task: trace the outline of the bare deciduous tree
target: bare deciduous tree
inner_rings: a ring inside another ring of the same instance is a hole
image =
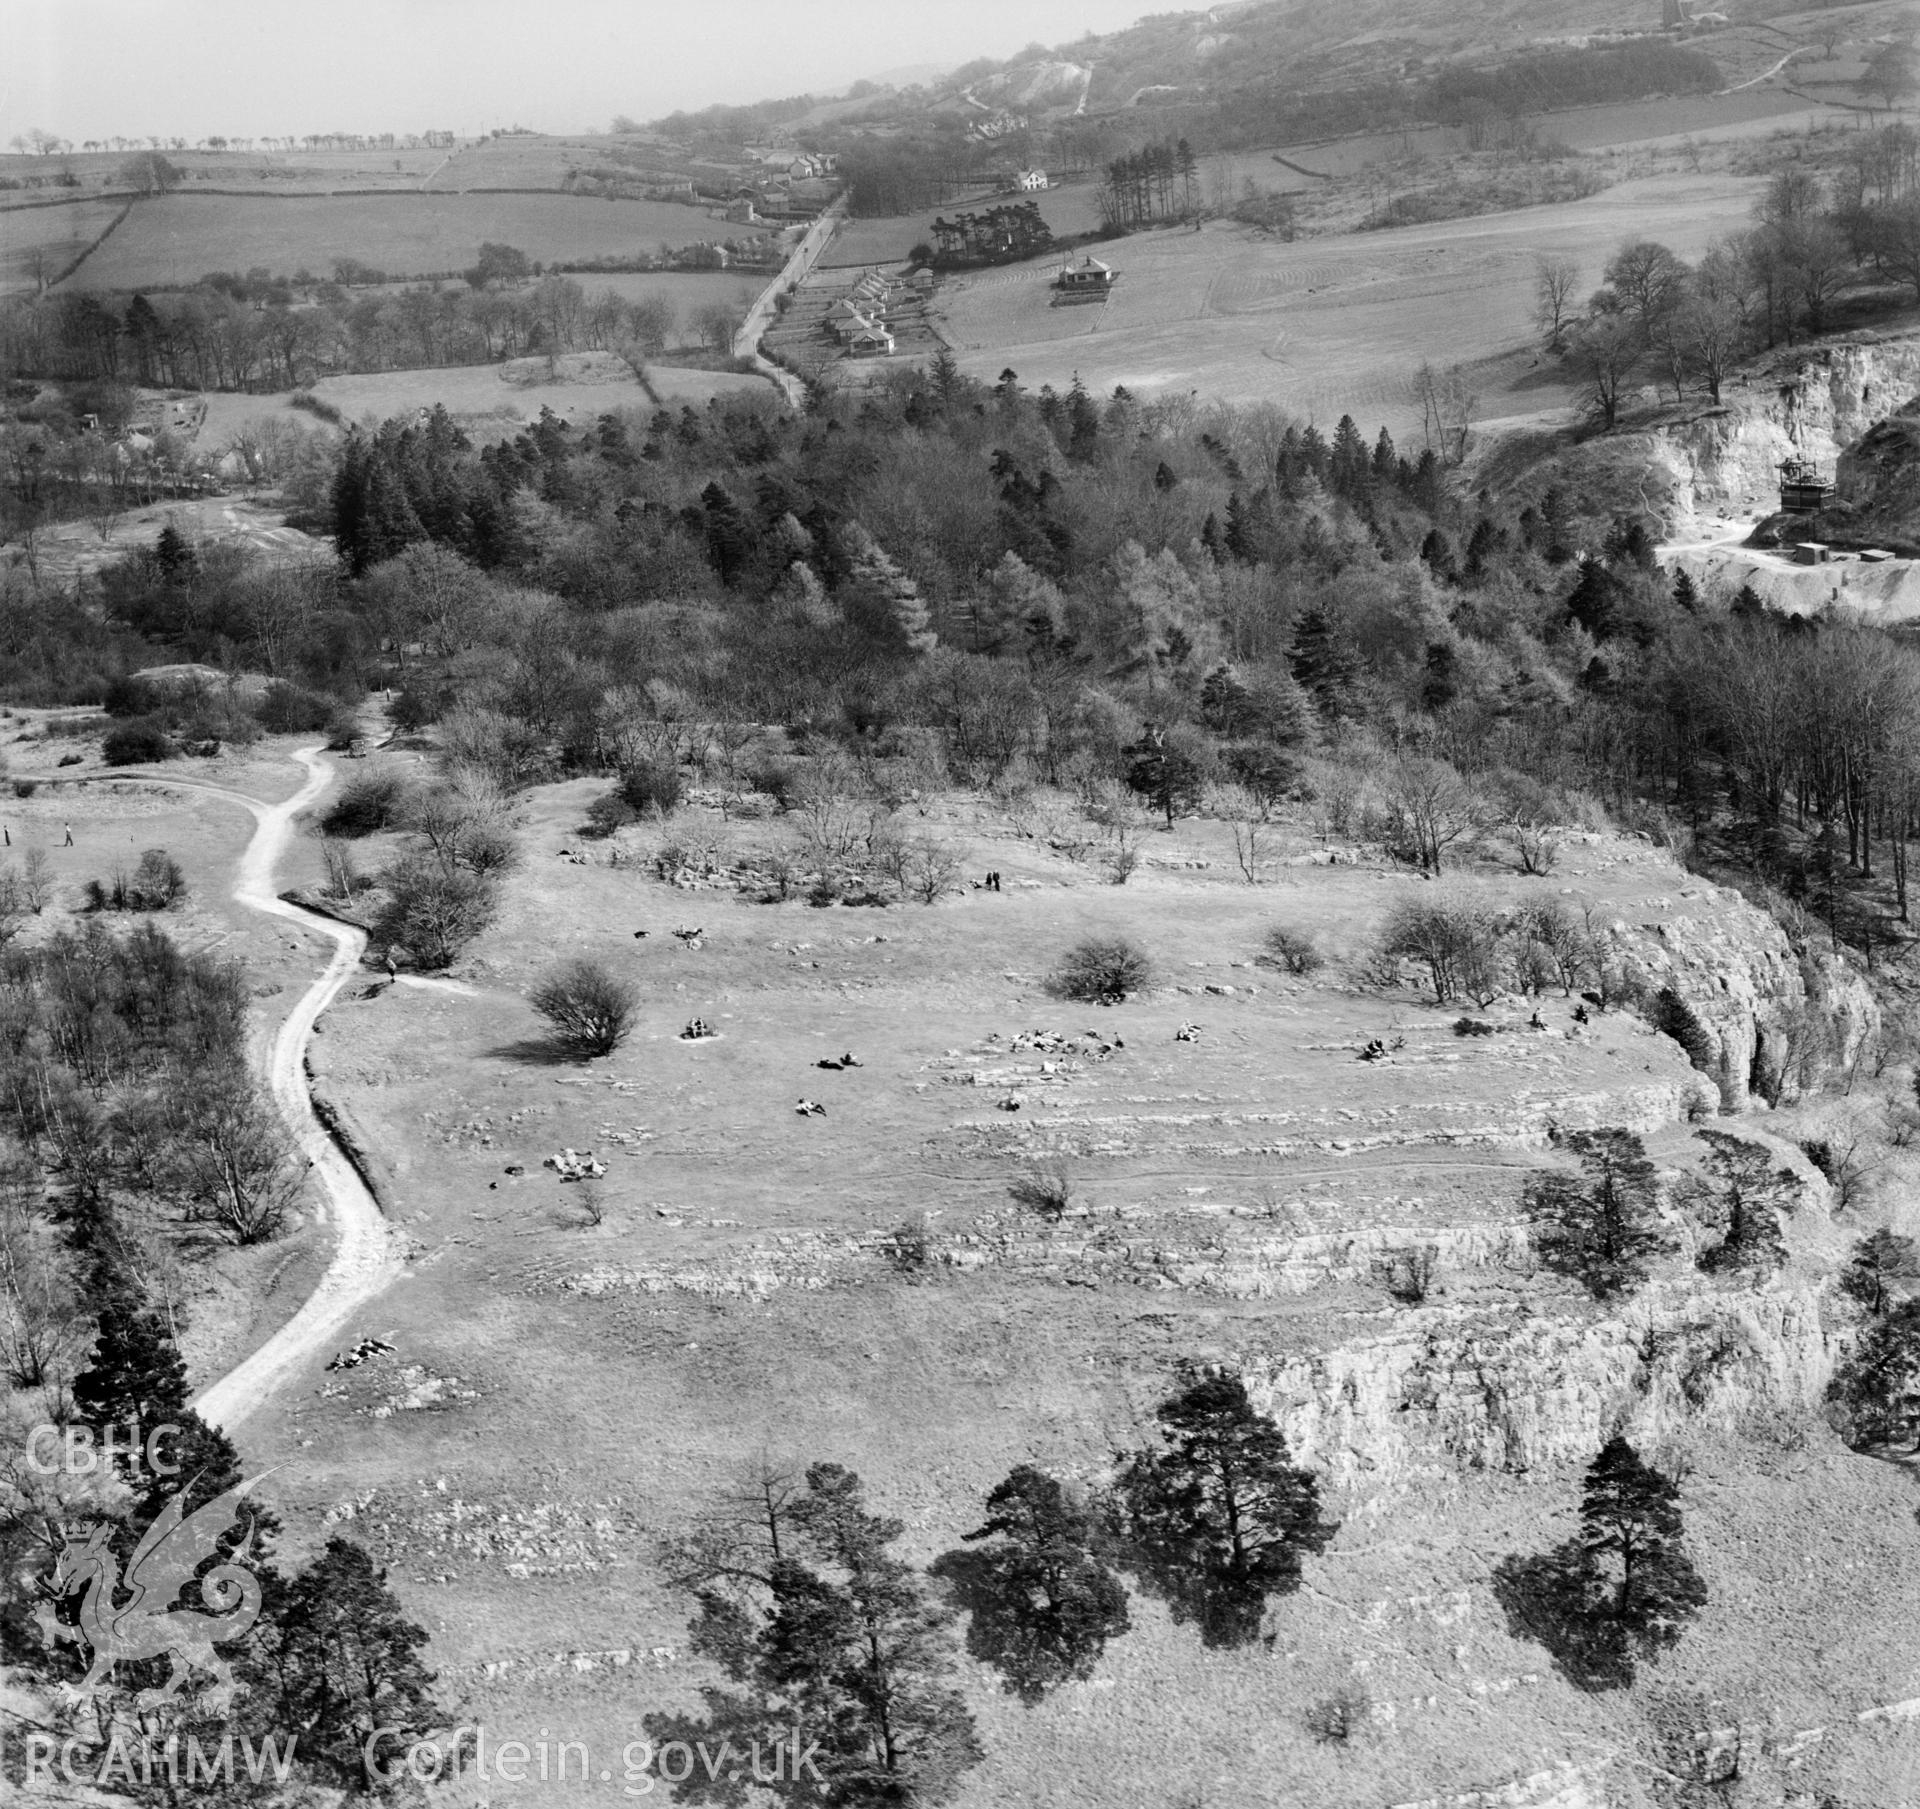
[[[1576,298],[1581,280],[1581,268],[1575,260],[1568,257],[1542,255],[1536,259],[1534,283],[1534,320],[1546,349],[1557,355],[1565,351],[1567,335],[1580,314]]]

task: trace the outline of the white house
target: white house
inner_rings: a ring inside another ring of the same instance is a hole
[[[1048,176],[1043,169],[1030,169],[1019,173],[1016,178],[1016,185],[1019,191],[1029,193],[1046,191],[1049,186]]]

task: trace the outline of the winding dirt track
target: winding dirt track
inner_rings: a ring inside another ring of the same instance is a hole
[[[335,943],[333,959],[281,1022],[266,1053],[265,1077],[302,1156],[309,1159],[337,1239],[333,1256],[315,1289],[296,1314],[251,1355],[201,1393],[194,1404],[203,1418],[230,1431],[287,1380],[293,1370],[322,1351],[355,1309],[390,1284],[401,1268],[393,1238],[375,1199],[314,1114],[305,1073],[306,1044],[320,1015],[356,968],[365,943],[363,931],[310,912],[277,897],[273,874],[297,814],[324,793],[334,774],[315,747],[294,753],[310,776],[295,794],[274,805],[216,785],[169,775],[114,773],[113,778],[194,790],[244,808],[258,824],[240,864],[231,896],[245,907],[298,923]]]

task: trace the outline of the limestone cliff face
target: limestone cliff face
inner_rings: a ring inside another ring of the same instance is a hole
[[[1832,471],[1844,450],[1920,393],[1920,337],[1863,335],[1806,350],[1784,349],[1725,389],[1725,406],[1652,430],[1647,439],[1651,499],[1663,501],[1671,538],[1684,539],[1712,516],[1768,514],[1777,506],[1778,464],[1790,455],[1810,458]]]
[[[1841,454],[1836,469],[1838,495],[1855,533],[1870,534],[1896,552],[1911,553],[1920,541],[1920,400],[1918,396],[1900,412],[1873,426]]]
[[[1864,978],[1836,956],[1812,951],[1799,954],[1771,916],[1725,888],[1700,888],[1712,908],[1688,916],[1645,922],[1612,921],[1603,927],[1609,951],[1648,992],[1671,987],[1705,1028],[1716,1049],[1711,1075],[1728,1110],[1739,1110],[1757,1093],[1771,1103],[1796,1099],[1851,1063],[1880,1025],[1880,1009]]]
[[[1790,1283],[1746,1292],[1682,1282],[1651,1286],[1620,1312],[1573,1318],[1428,1306],[1397,1311],[1386,1329],[1327,1350],[1247,1363],[1248,1378],[1261,1406],[1274,1414],[1300,1458],[1342,1485],[1367,1489],[1475,1469],[1520,1473],[1551,1465],[1583,1463],[1616,1428],[1639,1443],[1708,1425],[1729,1429],[1758,1410],[1815,1408],[1831,1376],[1837,1352],[1815,1291]]]

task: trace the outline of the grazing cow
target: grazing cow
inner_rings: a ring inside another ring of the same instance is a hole
[[[671,933],[689,949],[698,947],[704,930],[698,927],[689,929],[683,927],[676,929]]]

